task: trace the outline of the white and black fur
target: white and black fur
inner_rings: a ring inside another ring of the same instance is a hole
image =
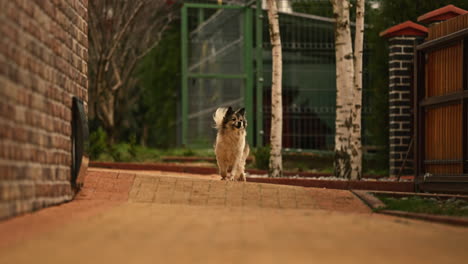
[[[230,107],[226,108],[218,108],[213,116],[215,123],[215,128],[218,130],[216,140],[215,146],[214,146],[219,172],[223,180],[234,180],[245,181],[245,163],[250,151],[248,143],[246,141],[246,133],[247,121],[245,117],[245,107],[235,111]],[[230,175],[227,174],[230,170]]]

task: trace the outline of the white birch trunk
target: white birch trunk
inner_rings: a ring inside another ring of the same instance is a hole
[[[364,26],[365,0],[356,0],[356,22],[355,33],[354,56],[354,80],[353,103],[353,120],[352,141],[351,164],[352,171],[351,174],[351,179],[355,180],[361,178],[362,174],[362,155],[361,132],[361,120],[362,98],[362,82],[363,54]]]
[[[291,0],[276,0],[277,6],[277,10],[280,12],[291,13],[293,12],[291,2]],[[267,7],[267,0],[262,0],[262,5],[263,7]]]
[[[330,0],[333,6],[333,11],[335,19],[335,40],[336,62],[336,80],[337,84],[336,105],[336,118],[335,125],[336,129],[335,140],[335,159],[334,163],[335,169],[335,176],[343,178],[351,178],[352,169],[351,165],[352,133],[352,126],[353,120],[352,115],[353,93],[354,70],[353,59],[353,55],[350,25],[349,11],[350,5],[348,0]]]
[[[282,145],[282,69],[282,58],[281,41],[280,36],[278,14],[276,2],[275,0],[267,0],[270,39],[272,48],[272,57],[273,61],[272,70],[272,96],[271,113],[272,111],[271,120],[271,132],[270,137],[271,147],[269,167],[269,173],[271,177],[281,177],[283,172],[282,165],[282,157],[281,153]]]

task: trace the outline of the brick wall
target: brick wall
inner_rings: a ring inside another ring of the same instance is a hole
[[[72,96],[78,96],[87,102],[87,62],[88,58],[87,21],[87,12],[88,0],[1,0],[0,5],[0,219],[70,200],[73,194],[70,183],[71,171],[71,116]]]
[[[413,165],[412,152],[407,158],[404,169],[402,166],[407,154],[412,136],[412,98],[411,89],[414,45],[422,41],[423,37],[407,36],[396,36],[389,39],[389,108],[390,129],[389,133],[390,155],[390,175],[395,176],[402,170],[402,175],[413,174]]]

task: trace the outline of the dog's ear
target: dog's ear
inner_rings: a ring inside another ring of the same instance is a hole
[[[234,112],[232,108],[232,107],[229,106],[225,114],[225,118],[231,116]]]
[[[240,108],[242,109],[237,110],[237,114],[238,113],[243,116],[245,115],[245,108]]]
[[[228,121],[229,123],[230,118],[234,112],[234,109],[233,111],[232,107],[229,106],[227,110],[223,119],[223,123],[226,124]]]

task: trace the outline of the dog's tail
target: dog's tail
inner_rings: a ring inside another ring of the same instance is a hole
[[[228,109],[229,108],[227,108],[222,107],[217,109],[213,116],[213,119],[215,123],[214,127],[218,130],[220,130],[222,127],[223,120],[226,113]]]

